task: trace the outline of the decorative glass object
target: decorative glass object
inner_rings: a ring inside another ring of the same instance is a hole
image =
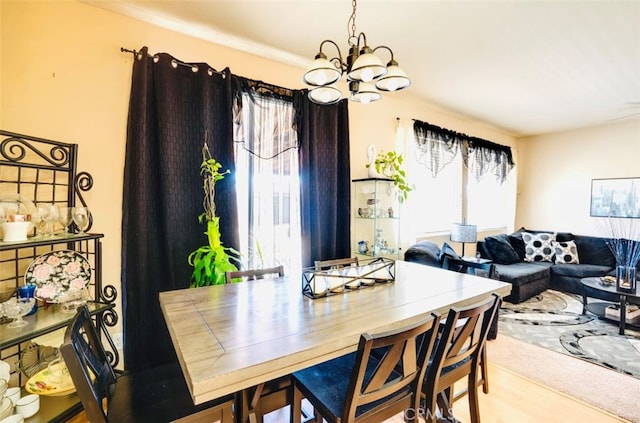
[[[622,266],[618,265],[620,266],[616,266],[616,286],[619,291],[634,293],[636,292],[637,282],[637,268],[632,266]]]
[[[381,283],[387,283],[395,281],[395,261],[384,257],[380,257],[374,259],[361,261],[358,266],[348,266],[337,269],[333,269],[319,270],[314,267],[303,269],[302,278],[302,293],[306,296],[314,299],[340,293],[344,293],[354,290]]]

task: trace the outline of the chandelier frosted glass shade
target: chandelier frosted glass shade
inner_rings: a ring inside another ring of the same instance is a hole
[[[338,81],[341,76],[341,71],[335,67],[333,63],[327,59],[323,53],[319,53],[304,75],[303,79],[306,84],[313,86],[323,86],[332,84]]]
[[[324,86],[320,86],[309,91],[308,95],[309,99],[315,103],[328,105],[337,103],[342,97],[342,92],[333,85],[326,85]]]
[[[380,59],[374,54],[370,48],[365,46],[353,64],[351,70],[348,74],[348,79],[352,81],[363,82],[368,83],[378,78],[387,73],[387,69],[382,63]]]
[[[378,79],[375,84],[377,89],[384,91],[396,91],[408,87],[411,83],[405,72],[398,66],[397,62],[393,61],[387,65],[387,73]]]
[[[365,104],[379,100],[383,97],[381,95],[376,89],[372,83],[360,82],[356,84],[357,86],[357,90],[351,90],[351,95],[350,100],[358,102]]]

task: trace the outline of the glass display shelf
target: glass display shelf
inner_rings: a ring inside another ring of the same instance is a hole
[[[23,327],[15,328],[9,328],[7,324],[0,325],[0,350],[10,347],[67,326],[75,314],[60,311],[57,304],[50,304],[47,306],[39,306],[37,312],[32,315],[22,318],[29,323]],[[92,315],[98,314],[110,309],[114,308],[114,304],[90,301],[86,303]]]
[[[67,421],[75,415],[82,411],[82,406],[76,393],[64,396],[40,396],[40,408],[38,412],[29,418],[25,419],[25,423],[65,422]],[[23,388],[22,395],[27,395],[27,392]]]
[[[58,234],[51,237],[29,237],[26,241],[6,242],[0,240],[0,251],[5,251],[14,250],[18,248],[25,248],[43,246],[60,244],[70,242],[76,242],[92,240],[103,238],[104,234],[93,234],[87,233],[83,234],[67,233],[65,234]]]

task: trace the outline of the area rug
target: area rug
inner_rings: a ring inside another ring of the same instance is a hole
[[[499,333],[498,338],[487,343],[488,360],[491,365],[495,365],[531,380],[555,391],[560,392],[580,401],[635,423],[640,422],[640,408],[637,401],[637,394],[640,390],[640,379],[610,370],[602,366],[564,354],[518,340]],[[557,417],[546,422],[576,422],[576,420]],[[513,398],[517,398],[516,392]]]
[[[519,304],[503,303],[499,320],[499,333],[510,337],[576,358],[597,364],[608,369],[640,379],[640,330],[627,326],[624,336],[618,334],[618,322],[598,318],[590,313],[582,315],[582,300],[581,296],[548,290],[539,295]]]

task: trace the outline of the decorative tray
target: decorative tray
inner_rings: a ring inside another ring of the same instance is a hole
[[[74,393],[76,389],[63,361],[52,364],[53,365],[42,370],[37,373],[28,380],[25,386],[26,391],[33,394],[48,396],[65,396]],[[52,372],[60,372],[60,375],[55,376]]]
[[[380,257],[366,261],[362,261],[356,266],[349,266],[333,269],[317,269],[314,267],[303,269],[302,276],[302,293],[306,296],[314,299],[342,293],[383,283],[387,283],[395,281],[395,261],[384,257]]]
[[[69,291],[79,290],[87,287],[91,279],[91,266],[87,259],[81,254],[75,251],[67,250],[55,250],[36,257],[34,261],[28,267],[25,274],[25,283],[31,283],[36,285],[35,297],[40,300],[49,303],[57,303],[65,299]]]

